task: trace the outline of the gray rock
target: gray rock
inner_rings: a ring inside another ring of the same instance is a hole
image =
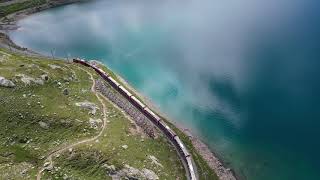
[[[52,64],[47,65],[52,69],[62,69],[61,66],[56,65]]]
[[[28,76],[24,74],[20,74],[16,75],[16,77],[20,77],[22,82],[26,85],[30,85],[32,81],[33,82],[36,83],[34,84],[43,85],[44,83],[44,81],[40,78],[33,78]]]
[[[47,74],[43,74],[42,76],[41,74],[41,79],[47,81],[49,78]]]
[[[26,169],[22,170],[20,174],[24,176],[25,175],[27,174],[28,170],[29,169]]]
[[[102,120],[100,119],[93,119],[91,118],[89,119],[90,127],[94,129],[98,129],[100,123],[102,123]]]
[[[164,167],[163,166],[160,162],[159,164],[159,161],[155,156],[151,155],[149,155],[149,159],[150,159],[152,163],[160,167]]]
[[[110,165],[104,164],[103,167],[107,170],[108,174],[114,174],[116,171],[116,169],[114,165]]]
[[[15,87],[16,85],[11,81],[5,78],[0,76],[0,86],[11,88]]]
[[[128,147],[128,145],[123,145],[122,147],[123,149],[127,149]]]
[[[65,95],[69,95],[69,91],[66,87],[63,91],[64,96]]]
[[[153,171],[145,168],[140,171],[140,170],[130,166],[126,164],[123,169],[122,169],[118,172],[117,172],[116,176],[111,176],[114,177],[120,177],[122,179],[134,179],[151,180],[158,180],[159,178]]]
[[[83,102],[81,102],[75,103],[75,105],[85,109],[91,110],[90,111],[89,113],[93,115],[95,115],[98,108],[99,110],[99,107],[95,104],[87,101]]]
[[[43,167],[47,167],[52,163],[48,162],[45,162],[43,166]]]
[[[48,129],[49,127],[50,126],[46,123],[41,121],[39,123],[40,127],[44,129]]]
[[[139,170],[128,165],[125,165],[125,169],[122,170],[124,174],[124,176],[128,177],[130,179],[139,179],[140,176],[141,178],[141,172]]]
[[[142,173],[143,173],[145,179],[150,180],[157,180],[160,178],[151,170],[147,169],[143,168],[145,169],[142,169]]]
[[[41,79],[37,78],[36,80],[35,78],[33,82],[39,85],[43,85],[44,83],[45,82]]]

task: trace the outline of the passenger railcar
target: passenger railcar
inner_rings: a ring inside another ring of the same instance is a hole
[[[197,178],[196,177],[195,170],[193,165],[191,156],[187,157],[186,158],[187,164],[190,175],[189,173],[190,177],[191,180],[196,180]]]
[[[133,103],[143,111],[143,109],[147,106],[144,104],[134,96],[130,96],[132,97],[130,98]]]
[[[120,92],[128,98],[130,98],[132,95],[129,91],[122,86],[120,84],[119,88]]]
[[[91,66],[104,80],[108,80],[109,74],[108,74],[100,68],[95,66]]]
[[[162,121],[159,121],[158,124],[159,124],[159,128],[165,132],[171,139],[174,139],[175,136],[177,136],[175,132],[166,124]]]
[[[109,75],[108,79],[112,86],[116,89],[119,89],[117,88],[121,85],[119,83],[110,76]]]
[[[147,107],[145,107],[144,110],[147,115],[157,124],[158,124],[158,122],[162,119],[160,117],[155,114],[152,110]]]
[[[190,155],[186,148],[178,136],[175,136],[174,138],[176,142],[179,146],[180,147],[180,151],[182,152],[185,157],[189,157]]]
[[[78,58],[73,59],[73,62],[78,63],[79,63],[85,66],[90,67],[90,66],[85,60]]]

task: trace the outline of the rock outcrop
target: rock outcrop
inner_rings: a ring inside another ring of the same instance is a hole
[[[117,172],[113,174],[111,174],[112,179],[134,179],[151,180],[158,180],[159,178],[153,171],[148,169],[144,168],[141,170],[135,168],[128,165],[125,165],[124,168]],[[109,172],[111,166],[105,166],[110,168],[106,170]]]
[[[75,105],[85,109],[91,110],[90,111],[89,113],[93,115],[95,115],[98,108],[99,110],[99,107],[95,104],[87,101],[83,102],[81,102],[75,103]]]
[[[5,78],[0,76],[0,86],[5,87],[12,88],[16,86],[13,82]]]
[[[31,83],[32,82],[38,85],[43,85],[44,83],[44,81],[40,78],[33,78],[28,76],[24,74],[19,74],[17,75],[16,76],[16,77],[20,77],[22,82],[26,85],[30,85]]]

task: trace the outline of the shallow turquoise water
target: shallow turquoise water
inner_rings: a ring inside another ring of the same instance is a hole
[[[223,2],[206,0],[182,2],[134,0],[136,1],[104,1],[67,6],[39,13],[25,19],[19,23],[20,29],[11,33],[11,37],[19,44],[50,55],[51,50],[59,57],[78,56],[88,59],[98,59],[102,61],[122,76],[137,89],[152,100],[164,112],[175,120],[190,128],[229,164],[243,178],[256,180],[299,179],[315,180],[320,179],[320,159],[317,153],[320,151],[320,95],[319,69],[320,65],[320,33],[318,3],[311,1],[261,1],[246,0],[242,2],[234,1]]]

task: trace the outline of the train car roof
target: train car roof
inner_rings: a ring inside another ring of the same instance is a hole
[[[108,79],[113,82],[116,86],[117,86],[121,85],[114,79],[110,76],[109,75]]]
[[[159,121],[161,118],[155,114],[152,110],[147,107],[144,109],[155,118],[155,119]]]
[[[193,164],[190,156],[186,158],[187,160],[188,166],[189,172],[190,170],[190,175],[192,180],[196,180],[196,177]]]
[[[161,121],[159,123],[163,125],[169,132],[175,136],[176,136],[176,134],[165,122]]]
[[[143,108],[147,105],[144,104],[134,96],[130,97],[140,106]]]
[[[126,93],[129,97],[133,95],[127,90],[127,89],[120,85],[119,88]]]
[[[175,138],[177,142],[182,149],[182,150],[185,155],[185,156],[189,156],[190,155],[185,146],[182,142],[180,138],[177,136]]]

